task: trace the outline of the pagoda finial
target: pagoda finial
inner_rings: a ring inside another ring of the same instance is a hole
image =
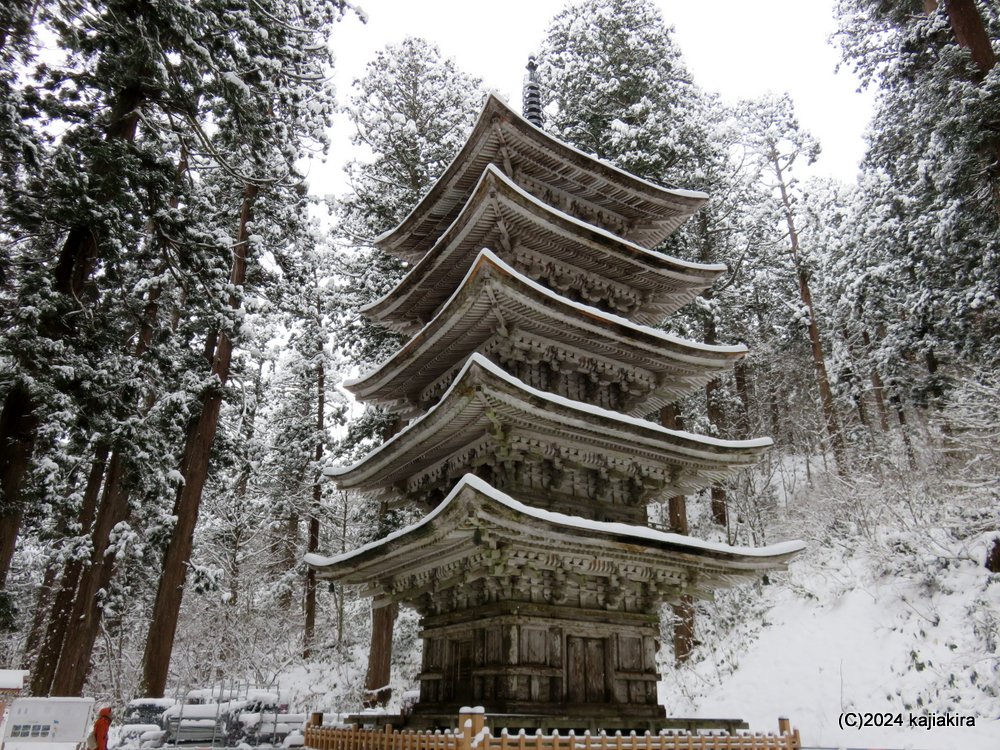
[[[529,59],[526,67],[527,71],[523,92],[523,117],[537,127],[541,128],[543,124],[543,117],[541,103],[540,87],[537,75],[537,64],[533,54]]]

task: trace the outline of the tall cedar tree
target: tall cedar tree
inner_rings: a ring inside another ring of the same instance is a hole
[[[845,472],[846,450],[826,361],[826,354],[820,330],[819,313],[813,298],[810,280],[812,270],[809,260],[809,248],[802,248],[795,207],[800,200],[794,170],[797,161],[811,163],[818,155],[819,145],[797,122],[790,97],[784,96],[747,103],[742,117],[749,127],[746,140],[746,148],[760,163],[766,186],[770,189],[783,225],[788,252],[795,275],[802,308],[802,324],[808,334],[813,364],[827,436],[840,472]]]

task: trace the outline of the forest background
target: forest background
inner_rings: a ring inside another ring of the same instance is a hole
[[[361,10],[330,0],[104,0],[14,0],[0,7],[0,618],[4,662],[30,668],[34,694],[96,694],[118,702],[228,679],[268,686],[308,663],[328,674],[311,698],[333,711],[357,707],[369,689],[412,684],[417,640],[411,616],[381,621],[349,590],[318,585],[300,563],[304,551],[341,551],[383,534],[408,519],[322,481],[322,466],[354,460],[393,429],[391,415],[367,408],[350,420],[341,381],[382,361],[401,341],[359,318],[357,308],[389,290],[406,269],[373,249],[370,240],[401,220],[457,153],[484,99],[484,87],[426,40],[411,37],[378,53],[340,104],[330,82],[339,20]],[[798,123],[788,95],[726,103],[692,79],[668,23],[648,0],[584,0],[555,15],[537,52],[547,132],[659,184],[707,191],[714,201],[659,249],[685,259],[728,264],[726,279],[664,325],[669,331],[708,343],[744,341],[751,353],[733,372],[676,407],[685,428],[722,437],[772,436],[777,446],[760,467],[687,502],[691,534],[743,545],[801,536],[812,545],[797,569],[699,607],[694,638],[675,644],[667,612],[663,659],[668,680],[694,696],[726,681],[769,618],[762,587],[806,600],[837,594],[813,582],[837,574],[845,591],[892,580],[908,648],[899,669],[918,678],[884,697],[890,706],[982,710],[1000,695],[1000,549],[997,472],[1000,209],[1000,14],[995,4],[969,0],[838,0],[836,45],[877,101],[857,182],[801,178],[820,146]],[[354,131],[347,192],[335,200],[312,197],[303,172],[329,149],[329,126],[339,109]],[[962,600],[946,587],[960,576]],[[666,499],[649,513],[665,519]]]

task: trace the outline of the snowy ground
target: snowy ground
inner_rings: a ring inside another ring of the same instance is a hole
[[[787,575],[773,585],[758,587],[764,599],[751,607],[752,613],[719,642],[698,648],[697,663],[661,684],[661,697],[672,715],[739,716],[759,731],[776,729],[778,716],[788,716],[808,747],[866,747],[941,750],[997,750],[1000,746],[1000,701],[997,696],[998,656],[990,635],[1000,611],[1000,576],[990,575],[975,558],[984,558],[986,538],[969,544],[970,559],[953,561],[933,578],[930,589],[920,570],[910,577],[880,575],[877,562],[861,551],[816,550],[792,566]],[[837,726],[842,712],[883,712],[902,718],[904,726],[843,730]],[[909,728],[909,716],[936,712],[975,717],[976,728]],[[736,594],[729,606],[739,608],[744,598]]]

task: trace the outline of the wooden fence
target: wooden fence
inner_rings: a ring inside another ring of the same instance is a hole
[[[418,731],[394,729],[388,725],[381,729],[361,728],[357,726],[325,727],[312,724],[305,730],[305,746],[314,750],[801,750],[799,731],[791,728],[788,719],[779,719],[779,734],[740,733],[733,735],[719,733],[707,734],[692,734],[667,730],[656,734],[648,732],[641,734],[574,733],[528,734],[524,730],[511,734],[505,730],[497,736],[491,735],[483,714],[460,714],[457,730]]]

